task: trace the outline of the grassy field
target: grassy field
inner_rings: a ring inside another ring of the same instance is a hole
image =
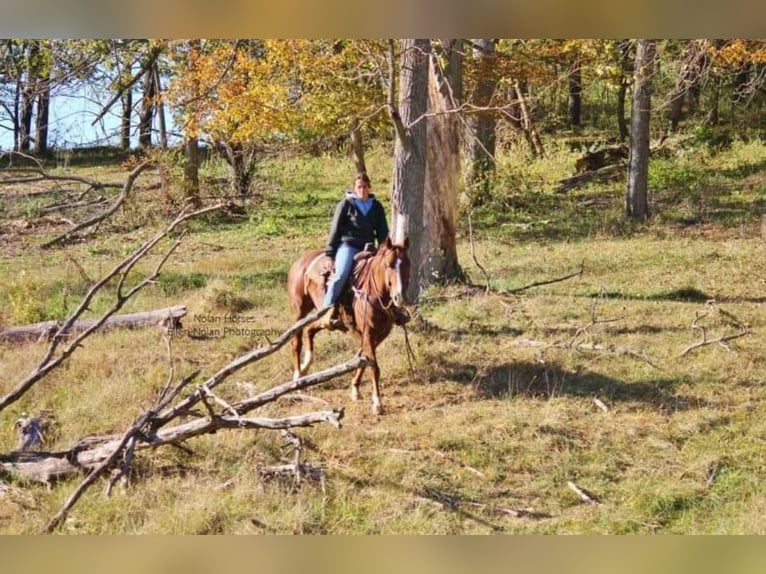
[[[512,150],[500,161],[495,197],[474,212],[475,257],[489,273],[493,290],[508,290],[584,270],[581,276],[508,295],[488,294],[458,285],[434,287],[424,294],[409,336],[417,361],[410,373],[403,332],[398,329],[380,348],[385,416],[371,415],[368,383],[363,386],[364,401],[350,402],[347,380],[330,382],[308,393],[330,406],[346,406],[343,429],[322,426],[296,431],[307,443],[305,461],[323,468],[324,484],[306,481],[297,490],[284,481],[261,481],[258,466],[278,463],[285,454],[282,437],[271,431],[222,431],[190,441],[191,454],[171,448],[139,453],[133,487],[104,496],[102,486],[91,489],[75,507],[62,532],[103,534],[170,533],[453,533],[766,533],[766,448],[766,381],[764,289],[766,274],[761,218],[766,194],[766,146],[756,141],[716,150],[694,145],[652,162],[650,180],[654,218],[644,226],[622,220],[622,181],[591,186],[563,195],[554,193],[555,181],[570,174],[576,153],[549,144],[550,159],[533,161]],[[190,310],[184,327],[202,326],[204,317],[242,316],[264,331],[283,332],[290,324],[284,285],[290,263],[304,250],[323,244],[333,206],[350,175],[348,159],[329,157],[272,160],[261,167],[257,199],[243,217],[213,217],[195,223],[157,282],[128,303],[126,312],[183,304]],[[19,196],[20,188],[1,189],[0,324],[18,325],[65,316],[97,278],[171,217],[173,200],[154,187],[158,174],[149,173],[123,212],[84,241],[46,252],[35,246],[67,228],[54,219],[41,219],[41,209],[54,198]],[[169,376],[168,352],[162,330],[135,330],[98,335],[0,417],[0,452],[10,452],[18,441],[11,423],[23,412],[51,411],[58,421],[46,447],[63,450],[85,435],[119,433],[148,407]],[[65,480],[48,488],[1,478],[13,486],[12,494],[0,496],[0,533],[38,533],[78,483]],[[235,357],[267,342],[263,334],[194,338],[182,334],[172,340],[172,362],[177,378],[198,369],[207,376]],[[231,402],[291,378],[289,351],[287,347],[233,376],[219,392]],[[44,345],[0,346],[0,392],[5,393],[40,361]],[[315,370],[344,361],[356,352],[353,340],[336,333],[318,335]],[[378,150],[368,158],[374,188],[388,206],[390,157]],[[459,259],[475,284],[485,281],[471,252],[465,217],[460,218]],[[80,165],[69,172],[116,181],[126,177],[125,165]],[[311,402],[279,402],[263,409],[265,416],[315,410]],[[683,352],[702,339],[694,318],[709,340],[747,332],[727,345],[714,343]],[[139,265],[137,277],[145,276],[163,255],[159,250]],[[92,315],[110,306],[109,292],[94,301]],[[212,191],[221,167],[211,164],[206,173]],[[596,503],[584,503],[569,483],[589,493]]]

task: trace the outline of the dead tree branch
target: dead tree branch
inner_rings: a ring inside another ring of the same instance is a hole
[[[708,304],[709,309],[703,311],[699,310],[695,312],[695,317],[691,325],[691,330],[700,332],[700,340],[684,349],[679,356],[681,357],[685,356],[694,350],[713,344],[719,344],[731,352],[732,348],[728,343],[733,340],[743,337],[752,333],[752,331],[748,325],[742,323],[730,313],[716,306],[715,301],[709,301]],[[708,339],[706,328],[700,324],[701,320],[714,314],[723,316],[727,323],[738,328],[738,332],[733,334],[725,335],[711,339]]]
[[[135,294],[149,284],[155,281],[167,259],[179,245],[179,240],[174,243],[152,273],[127,292],[123,293],[124,282],[128,274],[138,261],[148,254],[151,249],[184,221],[210,211],[219,209],[223,206],[217,205],[186,214],[182,212],[176,219],[163,230],[147,241],[90,288],[77,308],[72,314],[59,328],[54,335],[44,357],[33,371],[5,396],[0,397],[0,412],[21,398],[31,387],[64,361],[80,346],[84,340],[95,332]],[[120,276],[115,303],[98,319],[73,339],[70,343],[59,355],[55,355],[57,349],[78,319],[88,308],[95,295],[116,276]]]
[[[135,167],[130,173],[120,193],[109,208],[99,214],[88,219],[78,224],[73,228],[62,234],[42,244],[40,247],[46,249],[50,247],[69,240],[79,231],[93,226],[114,214],[124,203],[131,191],[135,181],[142,172],[155,164],[151,160],[142,163]]]
[[[582,276],[584,272],[584,261],[582,261],[579,270],[561,277],[541,281],[537,281],[521,287],[500,291],[496,294],[516,294],[532,288],[556,283],[565,281],[573,278]]]
[[[186,307],[182,305],[172,307],[150,311],[110,316],[102,325],[102,332],[110,329],[119,328],[133,329],[154,326],[160,326],[171,330],[186,313]],[[59,321],[46,321],[38,323],[10,328],[0,331],[0,342],[10,343],[49,340],[59,332],[63,323]],[[92,327],[97,320],[84,320],[74,322],[66,333],[62,333],[58,336],[69,336],[86,330]]]

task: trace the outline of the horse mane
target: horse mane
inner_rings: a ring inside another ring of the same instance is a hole
[[[363,265],[355,282],[355,287],[369,293],[371,285],[375,283],[372,280],[374,266],[380,263],[387,254],[395,249],[397,247],[389,248],[384,244],[380,246],[375,254],[365,260]]]

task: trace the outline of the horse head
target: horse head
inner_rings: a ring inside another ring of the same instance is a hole
[[[383,245],[383,249],[381,250],[383,283],[384,289],[389,295],[393,305],[397,307],[403,306],[405,302],[405,293],[409,282],[410,274],[410,261],[408,255],[409,238],[405,238],[403,245],[394,245],[388,237]]]

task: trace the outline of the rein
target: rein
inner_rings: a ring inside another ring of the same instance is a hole
[[[387,304],[383,304],[383,299],[381,295],[381,290],[378,286],[375,277],[373,266],[376,262],[375,259],[379,256],[377,254],[369,259],[359,278],[359,283],[361,287],[352,286],[352,290],[357,297],[364,296],[366,304],[374,297],[369,293],[369,288],[367,284],[370,282],[374,291],[374,296],[377,300],[378,308],[390,315],[389,311],[393,305],[393,299],[389,296],[389,300]]]

